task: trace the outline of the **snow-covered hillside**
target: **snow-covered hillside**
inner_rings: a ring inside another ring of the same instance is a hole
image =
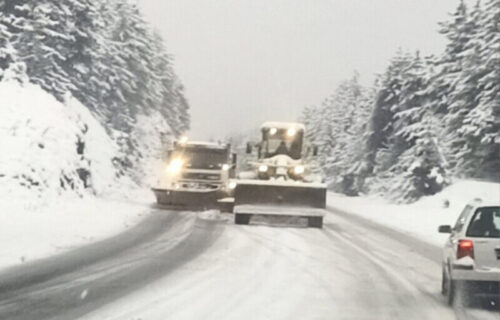
[[[465,180],[456,182],[436,195],[424,197],[415,203],[404,205],[389,204],[385,199],[376,196],[362,197],[348,197],[330,192],[328,199],[329,205],[343,210],[350,213],[359,215],[373,221],[410,234],[419,238],[424,241],[440,246],[443,244],[448,235],[437,233],[438,225],[453,225],[461,211],[468,202],[478,198],[488,201],[496,201],[500,204],[500,183]]]
[[[7,74],[0,83],[0,104],[1,108],[0,127],[0,241],[0,268],[41,257],[119,232],[136,221],[145,210],[152,199],[150,193],[141,191],[125,176],[118,177],[113,161],[117,151],[116,145],[103,128],[83,105],[70,95],[66,96],[64,104],[36,85],[11,78]],[[134,194],[134,202],[124,203],[123,199]]]
[[[116,186],[116,170],[112,162],[116,154],[116,146],[103,129],[86,108],[70,95],[66,96],[66,102],[62,103],[36,85],[6,79],[0,83],[0,104],[2,108],[2,117],[0,117],[0,149],[4,150],[0,159],[0,175],[3,182],[0,186],[3,195],[16,196],[23,194],[34,200],[56,195],[71,190],[81,194],[86,186],[95,193],[101,193],[110,187]]]

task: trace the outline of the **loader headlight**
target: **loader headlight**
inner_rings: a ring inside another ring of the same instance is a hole
[[[305,170],[304,166],[300,165],[295,167],[294,168],[294,174],[299,175],[303,174]]]
[[[229,164],[223,164],[222,166],[222,170],[226,171],[230,169],[230,168]]]
[[[270,135],[275,135],[277,132],[277,128],[274,128],[274,127],[270,129],[269,132]]]
[[[296,129],[294,128],[289,128],[287,131],[287,136],[291,137],[295,136],[296,132]]]
[[[236,188],[237,183],[233,181],[232,181],[228,183],[228,188],[232,190]]]
[[[268,168],[268,166],[266,165],[260,165],[258,169],[258,171],[262,173],[267,172]]]
[[[171,175],[175,175],[179,174],[182,169],[184,162],[181,158],[176,158],[172,160],[167,167],[167,173]]]

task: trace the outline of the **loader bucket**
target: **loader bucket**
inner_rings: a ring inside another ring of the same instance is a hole
[[[235,205],[251,205],[255,204],[264,205],[291,206],[311,208],[318,208],[322,209],[326,208],[326,187],[324,184],[312,183],[284,183],[279,181],[253,180],[240,180],[235,189]]]
[[[200,210],[217,208],[217,200],[223,195],[220,189],[197,190],[193,189],[166,189],[152,188],[154,193],[159,207],[177,210]]]
[[[268,216],[277,218],[288,217],[297,217],[307,219],[309,227],[321,228],[323,224],[323,216],[325,215],[326,201],[326,186],[322,184],[304,183],[288,183],[257,180],[249,180],[247,181],[239,181],[235,189],[234,212],[236,224],[249,224],[252,216]]]

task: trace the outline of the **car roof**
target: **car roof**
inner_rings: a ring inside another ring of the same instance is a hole
[[[496,200],[488,199],[485,199],[477,198],[472,200],[467,204],[469,205],[477,208],[480,207],[500,207],[500,201]]]

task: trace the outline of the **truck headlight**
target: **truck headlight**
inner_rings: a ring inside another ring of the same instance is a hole
[[[229,164],[223,164],[222,166],[222,170],[226,171],[230,169],[230,168]]]
[[[232,181],[228,183],[228,188],[232,190],[236,188],[237,183],[233,181]]]
[[[268,168],[268,166],[266,165],[260,165],[258,169],[258,171],[262,173],[267,172]]]
[[[300,165],[295,167],[294,168],[294,174],[299,175],[303,174],[305,170],[304,166]]]
[[[186,136],[181,136],[178,141],[180,145],[185,145],[188,141],[188,137]]]
[[[176,158],[172,160],[167,167],[167,173],[171,175],[175,175],[179,174],[182,169],[184,162],[181,158]]]
[[[296,132],[296,129],[294,128],[289,128],[287,131],[287,136],[289,137],[291,137],[295,136]]]

